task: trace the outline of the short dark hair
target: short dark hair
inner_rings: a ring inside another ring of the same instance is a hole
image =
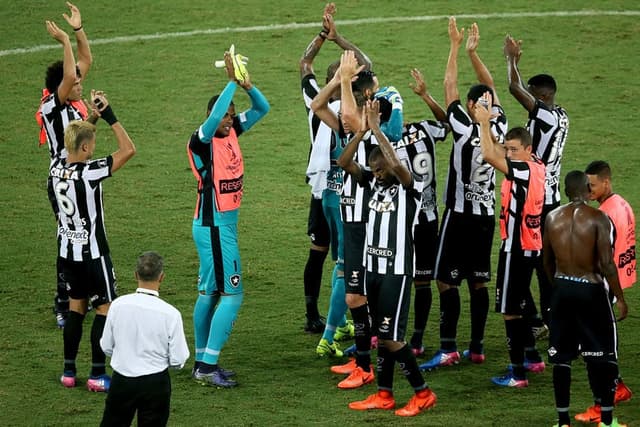
[[[157,253],[152,251],[148,251],[141,254],[138,258],[136,268],[136,272],[139,280],[146,282],[158,280],[163,271],[163,258]]]
[[[573,170],[568,173],[565,178],[565,194],[571,199],[580,196],[584,196],[589,193],[589,181],[587,176],[584,172],[577,170]]]
[[[327,67],[327,71],[326,82],[327,83],[332,80],[336,72],[340,66],[340,62],[339,60],[332,63]]]
[[[505,136],[505,140],[520,140],[521,144],[525,148],[532,145],[532,140],[531,136],[529,132],[526,128],[522,127],[516,127],[511,129],[507,132]]]
[[[609,165],[606,161],[601,160],[592,161],[585,169],[585,173],[589,175],[597,175],[601,180],[606,178],[611,179],[612,174],[611,169]]]
[[[364,93],[367,88],[372,90],[375,84],[374,78],[376,74],[369,70],[363,70],[356,75],[357,79],[352,82],[352,90],[354,93],[357,92]]]
[[[209,115],[212,110],[214,105],[220,96],[220,94],[216,94],[218,95],[214,95],[209,101],[207,105],[207,116]],[[230,106],[235,104],[233,102],[233,101],[231,101]]]
[[[482,84],[478,84],[471,87],[467,95],[467,100],[472,100],[470,101],[476,102],[486,91],[490,92],[493,102],[494,94],[493,89],[486,85]]]
[[[63,77],[63,61],[56,61],[47,68],[45,79],[45,86],[50,93],[55,92],[62,81]]]
[[[383,155],[383,154],[379,146],[380,145],[375,145],[369,154],[368,158],[369,162],[370,162],[377,159],[384,156]]]
[[[557,87],[555,79],[551,75],[545,74],[539,74],[530,78],[527,83],[530,86],[534,87],[548,90],[555,94]]]
[[[45,86],[49,93],[54,93],[63,80],[64,74],[64,61],[56,61],[48,67],[46,72],[45,79]],[[78,66],[76,66],[76,75],[81,78],[81,74]]]

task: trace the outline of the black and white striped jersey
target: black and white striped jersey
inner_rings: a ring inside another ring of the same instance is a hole
[[[67,164],[65,160],[59,159],[54,160],[49,173],[51,184],[49,188],[51,199],[56,201],[58,206],[58,231],[57,235],[59,256],[72,261],[84,261],[101,257],[110,254],[105,231],[101,181],[111,176],[112,156],[90,161],[86,163],[75,163]]]
[[[51,164],[58,158],[66,159],[67,152],[64,146],[64,132],[66,128],[71,121],[83,119],[82,115],[74,106],[69,103],[60,104],[58,97],[57,92],[48,95],[42,103],[40,109],[43,121],[43,127],[46,132]]]
[[[385,274],[404,275],[412,276],[414,269],[413,229],[417,221],[423,185],[421,181],[414,179],[411,187],[407,189],[398,183],[385,187],[375,185],[368,206],[369,210],[366,235],[366,244],[364,250],[364,264],[367,271],[385,275]],[[368,175],[371,179],[373,176],[369,171]]]
[[[435,149],[436,142],[444,141],[448,130],[442,122],[427,120],[418,122],[408,123],[403,128],[401,141],[392,143],[399,158],[411,172],[423,181],[423,188],[421,209],[429,222],[437,220],[436,172]]]
[[[368,215],[368,203],[371,196],[371,192],[370,185],[361,185],[352,175],[343,172],[343,183],[342,192],[340,200],[341,215],[343,223],[349,223],[366,222]],[[364,172],[369,171],[368,158],[371,151],[378,143],[371,131],[368,131],[359,143],[358,148],[354,157],[354,161],[360,165]]]
[[[334,136],[334,131],[316,116],[311,109],[311,103],[320,91],[321,90],[314,74],[309,74],[303,78],[301,82],[303,99],[305,104],[308,120],[311,144],[309,154],[310,156],[312,146],[316,144],[319,141],[331,141]],[[329,108],[337,115],[339,114],[340,106],[340,100],[336,100],[329,103]]]
[[[568,135],[569,121],[566,111],[561,107],[557,106],[549,107],[540,100],[536,100],[535,108],[530,112],[527,127],[532,137],[533,152],[538,158],[542,160],[546,167],[545,194],[545,206],[557,205],[561,201],[560,185],[561,161],[564,147]]]
[[[454,139],[450,157],[448,176],[445,187],[444,200],[447,208],[459,213],[487,216],[493,216],[495,205],[495,170],[491,165],[484,161],[481,150],[480,141],[480,124],[474,123],[460,101],[456,100],[449,105],[447,115]],[[493,113],[498,115],[491,120],[491,131],[500,143],[504,143],[504,136],[507,131],[507,118],[502,108],[497,105],[493,105]]]

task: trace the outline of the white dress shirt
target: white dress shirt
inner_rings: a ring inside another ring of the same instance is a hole
[[[120,374],[127,377],[137,377],[161,372],[170,367],[182,368],[190,355],[185,336],[180,312],[171,305],[159,298],[158,292],[150,289],[138,288],[135,293],[122,296],[114,300],[110,306],[100,344],[105,354],[111,356],[110,366]]]

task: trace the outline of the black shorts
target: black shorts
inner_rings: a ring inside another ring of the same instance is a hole
[[[491,216],[468,215],[457,213],[447,209],[444,214],[440,230],[439,243],[436,261],[435,278],[448,285],[457,286],[465,279],[470,283],[485,283],[491,279],[491,254],[495,224],[495,218]]]
[[[438,223],[437,219],[429,222],[423,212],[419,213],[418,222],[414,227],[415,268],[414,275],[414,280],[418,282],[427,282],[433,280],[436,255],[438,247]]]
[[[382,339],[403,342],[405,337],[411,300],[411,277],[402,275],[395,275],[391,274],[383,275],[371,272],[365,272],[365,290],[373,321],[372,333]]]
[[[323,212],[322,199],[315,199],[312,195],[309,210],[307,234],[311,239],[311,243],[316,246],[323,247],[329,247],[330,243],[330,233],[329,226]]]
[[[539,257],[525,257],[522,251],[506,252],[500,250],[499,257],[498,268],[496,282],[495,305],[495,311],[499,313],[513,315],[531,315],[536,313],[536,309],[530,291],[530,284],[534,268]]]
[[[345,271],[344,275],[345,281],[345,293],[352,294],[364,295],[364,274],[363,257],[364,247],[366,240],[366,223],[362,222],[354,223],[343,223],[344,243],[344,265]]]
[[[551,302],[551,314],[549,348],[548,353],[550,363],[567,363],[576,358],[580,354],[585,360],[617,362],[617,327],[615,318],[608,294],[603,284],[586,282],[581,279],[555,277]]]
[[[88,299],[93,307],[98,307],[104,304],[109,303],[117,297],[116,290],[116,282],[114,270],[110,256],[106,255],[99,258],[88,261],[70,261],[61,257],[61,262],[63,274],[66,280],[70,298],[75,299]]]

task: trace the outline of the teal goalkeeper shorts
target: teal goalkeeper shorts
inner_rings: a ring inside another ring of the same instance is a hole
[[[198,285],[199,292],[208,295],[216,293],[239,294],[243,292],[242,275],[238,243],[237,224],[214,226],[202,226],[193,224],[192,229],[193,238],[198,252],[200,263]]]

